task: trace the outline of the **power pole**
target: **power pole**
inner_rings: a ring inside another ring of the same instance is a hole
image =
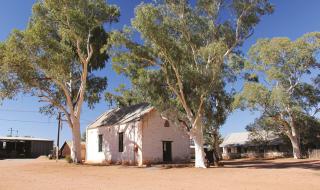
[[[62,124],[61,119],[61,115],[62,115],[60,111],[58,114],[58,119],[57,117],[58,121],[58,125],[57,140],[56,155],[56,161],[58,161],[59,157],[59,148],[60,134],[61,126]]]
[[[13,137],[13,132],[16,132],[16,138],[18,135],[18,130],[13,130],[13,128],[11,128],[8,130],[10,133],[10,135],[8,136]]]
[[[10,132],[10,135],[8,136],[12,137],[13,131],[14,131],[11,127],[8,131]]]

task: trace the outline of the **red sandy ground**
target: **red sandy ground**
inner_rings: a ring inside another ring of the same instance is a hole
[[[159,167],[142,168],[119,166],[98,166],[78,165],[68,164],[64,161],[57,162],[39,159],[33,160],[0,160],[0,190],[105,190],[168,190],[172,189],[177,190],[184,190],[188,189],[197,190],[280,190],[320,190],[320,161],[312,160],[302,160],[298,161],[291,159],[283,159],[264,161],[253,161],[245,160],[229,161],[225,162],[225,166],[220,168],[199,169],[191,168],[175,168],[167,169]]]

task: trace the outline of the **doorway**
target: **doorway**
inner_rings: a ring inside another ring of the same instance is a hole
[[[171,162],[172,160],[172,142],[170,141],[163,141],[163,161],[166,162]]]

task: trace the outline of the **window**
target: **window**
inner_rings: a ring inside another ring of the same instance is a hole
[[[100,135],[98,135],[98,152],[102,152],[102,145],[103,137],[100,133]]]
[[[166,120],[164,124],[164,127],[170,127],[170,124],[168,120]]]
[[[119,152],[123,152],[123,132],[122,132],[120,133],[119,134]]]

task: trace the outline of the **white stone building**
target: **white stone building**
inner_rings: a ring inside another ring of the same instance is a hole
[[[127,107],[112,109],[102,114],[98,119],[88,126],[87,131],[86,150],[86,163],[99,163],[110,162],[115,163],[126,162],[130,164],[135,164],[142,165],[146,163],[187,162],[190,158],[189,137],[183,127],[175,125],[161,117],[159,113],[152,107],[145,103],[143,103]]]

